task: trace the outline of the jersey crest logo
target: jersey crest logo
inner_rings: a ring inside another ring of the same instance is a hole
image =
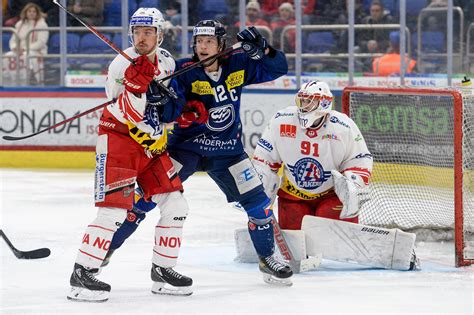
[[[209,82],[205,81],[196,81],[192,83],[192,91],[190,92],[200,95],[205,95],[209,94],[213,96],[214,92]]]
[[[297,127],[294,125],[293,125],[284,124],[280,125],[280,137],[283,137],[296,138],[296,133]]]
[[[221,131],[226,129],[234,123],[235,117],[234,107],[230,104],[218,107],[209,109],[209,117],[207,125],[210,130],[215,131]]]
[[[308,129],[306,130],[306,134],[309,138],[313,138],[317,137],[318,133],[317,135],[317,130],[312,129]]]
[[[225,81],[227,88],[227,90],[229,90],[239,86],[243,85],[244,81],[244,75],[245,71],[243,70],[239,70],[241,71],[234,72],[228,75],[227,79]]]
[[[308,190],[312,190],[316,189],[329,179],[331,175],[331,171],[325,171],[320,163],[316,160],[312,158],[307,157],[297,161],[294,166],[288,165],[290,171],[295,179],[297,186],[303,189]]]

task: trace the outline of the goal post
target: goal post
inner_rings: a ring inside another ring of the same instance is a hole
[[[359,127],[374,158],[374,167],[369,190],[369,201],[362,206],[359,218],[361,223],[371,225],[391,228],[397,227],[403,230],[415,232],[419,238],[429,239],[444,239],[455,238],[455,266],[469,265],[474,263],[474,92],[470,89],[448,89],[395,87],[391,88],[367,87],[347,87],[343,90],[342,101],[342,111],[351,117]]]

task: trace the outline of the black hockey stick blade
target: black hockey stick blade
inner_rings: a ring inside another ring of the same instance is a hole
[[[49,248],[41,248],[29,251],[22,251],[15,248],[11,242],[2,230],[0,230],[0,235],[5,241],[8,246],[12,251],[17,258],[20,259],[39,259],[44,258],[49,256],[51,252]]]

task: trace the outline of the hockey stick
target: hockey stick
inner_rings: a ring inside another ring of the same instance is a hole
[[[42,248],[29,251],[22,251],[15,248],[11,242],[7,237],[4,232],[0,228],[0,235],[5,241],[14,254],[18,259],[37,259],[44,258],[49,256],[51,252],[50,249],[46,248]]]
[[[83,116],[95,111],[115,102],[115,98],[88,110],[84,112],[80,113],[60,122],[59,122],[52,126],[46,128],[40,131],[24,136],[14,137],[16,136],[3,136],[3,140],[14,141],[21,140],[29,138],[58,127]]]
[[[171,95],[177,96],[167,88],[162,82],[174,78],[204,64],[205,63],[229,53],[241,47],[242,43],[238,42],[232,46],[216,54],[194,63],[167,76],[158,81],[159,85],[171,94]],[[104,103],[56,124],[45,129],[29,135],[17,137],[13,136],[3,136],[3,140],[12,141],[23,140],[37,135],[60,126],[68,122],[81,117],[91,112],[95,111],[115,102],[115,100],[111,100],[105,103]],[[104,36],[94,28],[84,22],[77,16],[70,12],[55,0],[53,2],[66,12],[75,18],[93,33],[107,44],[114,50],[132,63],[134,62],[133,59],[117,47]]]
[[[234,50],[239,49],[242,45],[241,41],[232,46],[214,55],[208,57],[198,62],[192,64],[187,67],[177,71],[170,75],[158,81],[162,88],[169,90],[162,83],[162,82],[180,75],[202,65],[207,62],[224,55],[229,53]],[[93,27],[82,20],[76,15],[67,10],[64,6],[59,3],[58,0],[53,0],[54,3],[67,13],[73,17],[105,43],[111,48],[121,55],[125,58],[132,63],[134,63],[133,59],[129,56]],[[170,94],[175,92],[169,91]]]
[[[289,262],[291,268],[294,273],[299,273],[315,269],[320,265],[322,256],[312,256],[302,260],[296,260],[289,246],[282,233],[282,231],[273,213],[271,217],[272,218],[273,224],[274,233],[275,241],[283,258]]]

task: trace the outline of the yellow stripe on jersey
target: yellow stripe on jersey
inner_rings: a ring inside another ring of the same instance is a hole
[[[156,139],[151,138],[149,134],[141,130],[132,123],[131,122],[127,122],[129,129],[129,133],[132,138],[144,148],[149,151],[153,154],[158,155],[162,153],[166,150],[167,144],[167,133],[166,128],[163,128],[162,136]]]
[[[315,194],[302,190],[289,181],[289,180],[284,174],[280,188],[281,189],[287,193],[297,198],[305,200],[313,200],[318,198],[327,194],[333,190],[332,188],[321,193]]]

